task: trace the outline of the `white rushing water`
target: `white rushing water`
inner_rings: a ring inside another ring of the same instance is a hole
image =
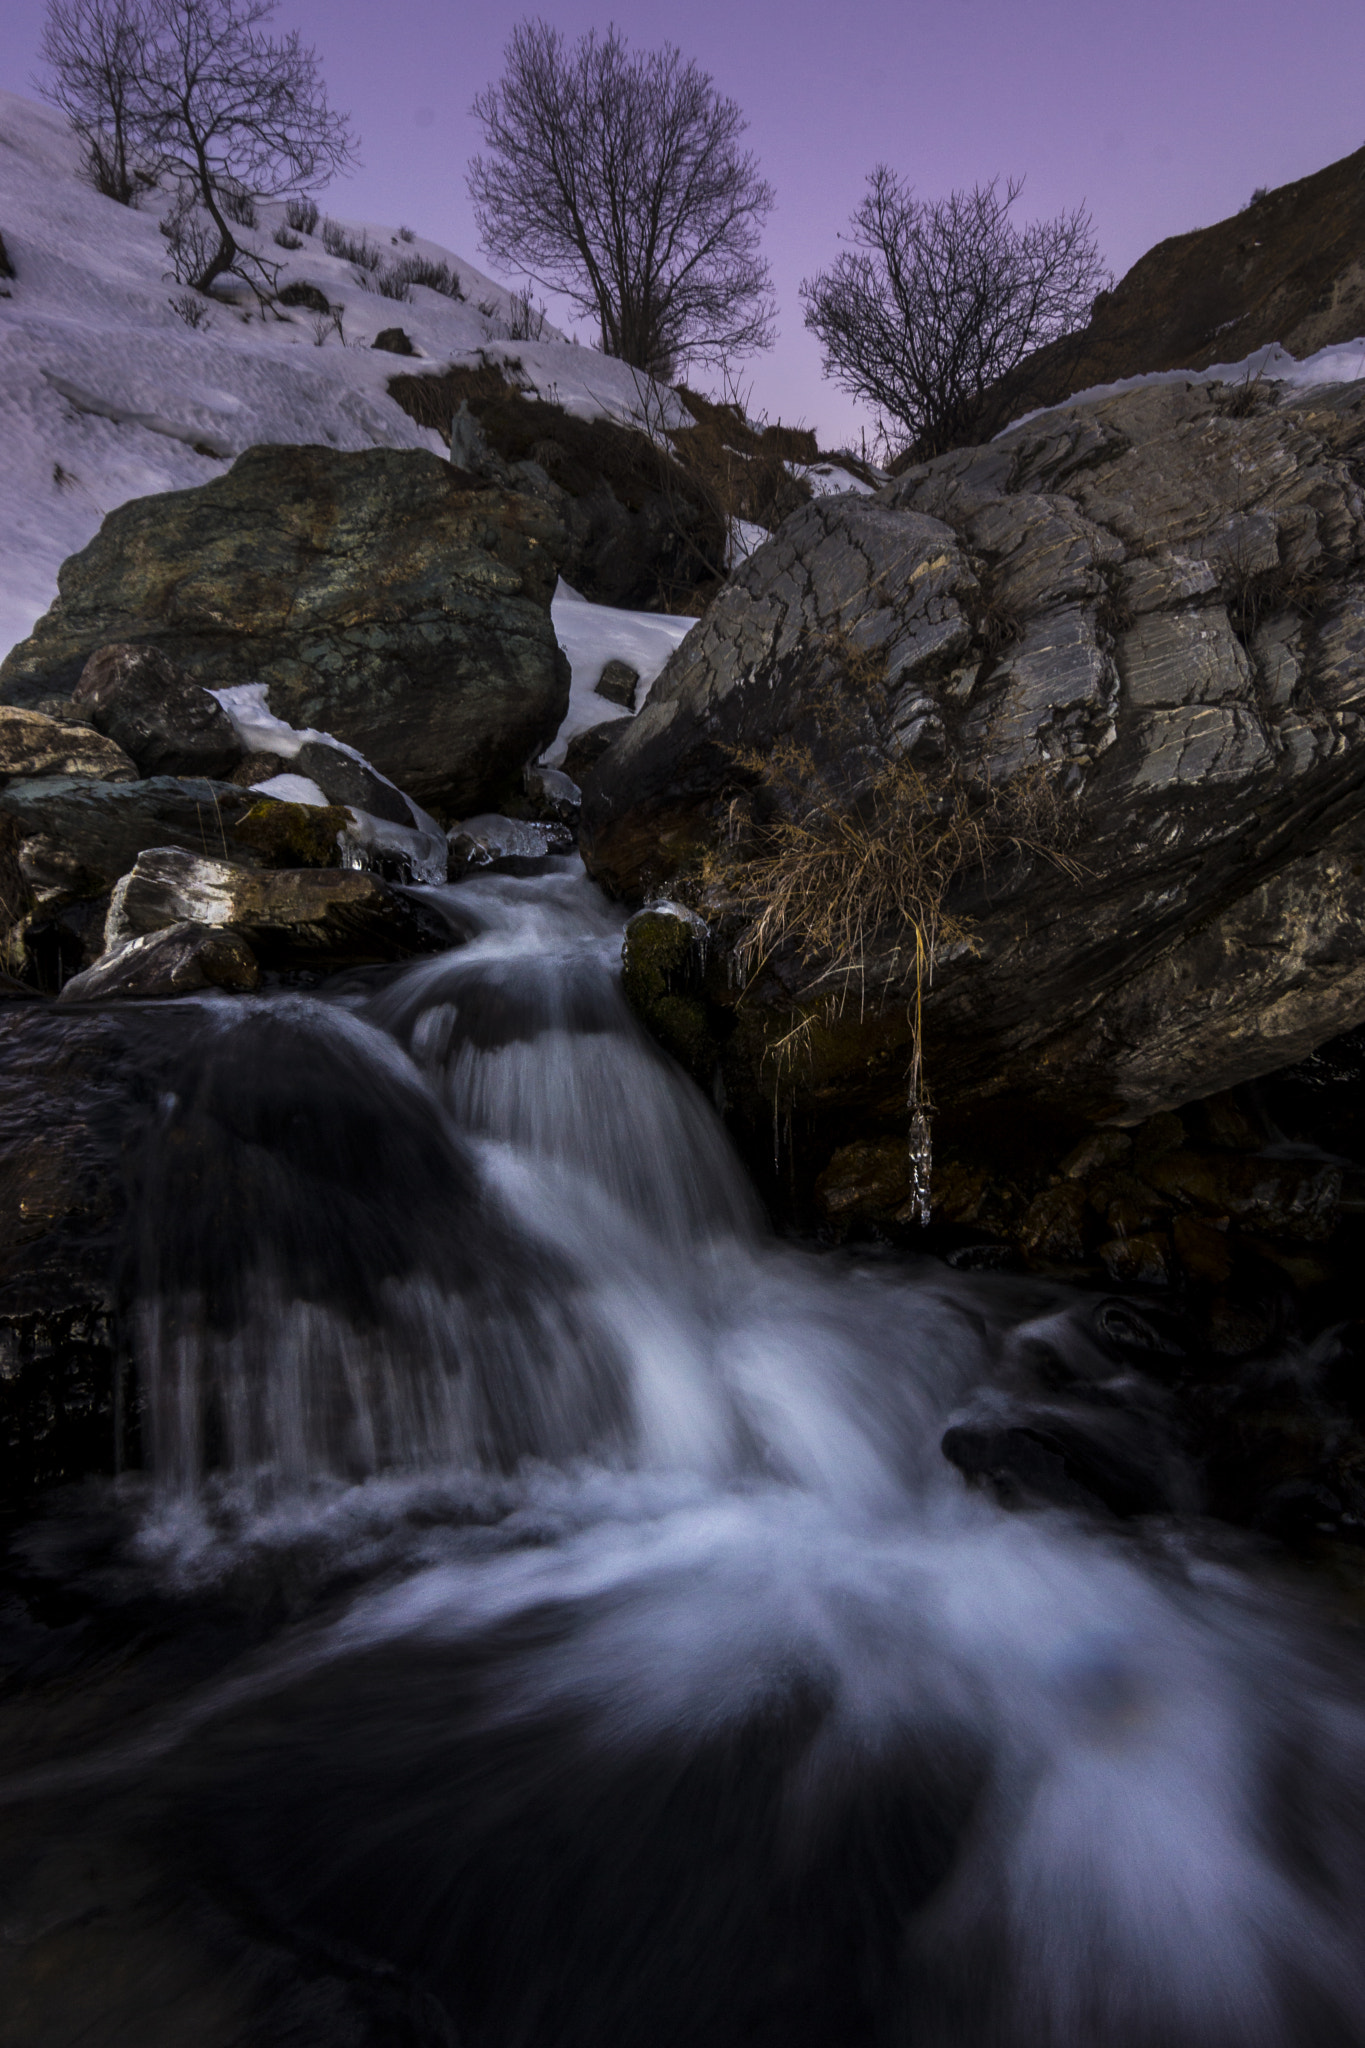
[[[1042,1349],[1103,1393],[1126,1379],[1077,1305],[1039,1283],[959,1276],[932,1262],[850,1261],[772,1239],[711,1106],[639,1033],[618,992],[620,918],[565,860],[533,879],[479,878],[447,894],[468,941],[350,995],[215,1005],[162,1115],[145,1180],[141,1344],[158,1493],[138,1541],[148,1569],[185,1587],[303,1544],[349,1564],[361,1583],[254,1679],[250,1789],[251,1862],[283,1913],[432,1984],[462,2041],[547,2045],[643,2041],[1016,2044],[1018,2048],[1253,2048],[1362,2041],[1362,1718],[1355,1690],[1272,1600],[1169,1513],[1133,1527],[1055,1510],[1012,1514],[967,1486],[939,1448],[952,1417]],[[194,1726],[237,1712],[241,1688],[196,1709]]]

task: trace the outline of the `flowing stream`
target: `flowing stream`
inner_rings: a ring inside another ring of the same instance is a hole
[[[316,996],[182,1004],[183,1039],[142,1160],[133,1265],[148,1477],[91,1489],[24,1538],[33,1572],[95,1589],[119,1653],[82,1651],[90,1709],[47,1703],[44,1740],[9,1724],[0,1913],[0,2048],[63,2042],[454,2044],[485,2048],[1331,2048],[1365,2041],[1365,1728],[1358,1665],[1208,1528],[1172,1511],[1127,1522],[1058,1508],[1013,1513],[967,1485],[939,1448],[954,1417],[1050,1369],[1088,1387],[1100,1415],[1134,1376],[1132,1326],[1047,1283],[958,1274],[935,1262],[822,1253],[773,1238],[710,1105],[639,1033],[618,990],[620,918],[568,860],[444,892],[466,941],[449,953]]]

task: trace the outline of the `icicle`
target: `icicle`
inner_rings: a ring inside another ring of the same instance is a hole
[[[931,1206],[932,1143],[928,1118],[919,1106],[912,1107],[908,1137],[908,1174],[911,1204],[918,1210],[918,1220],[923,1227],[930,1222]]]
[[[912,1053],[907,1094],[910,1114],[908,1132],[908,1172],[910,1204],[917,1210],[921,1227],[927,1227],[930,1221],[932,1184],[932,1145],[929,1120],[922,1098],[922,1001],[924,978],[932,963],[922,929],[917,923],[915,927],[916,951],[916,982]]]

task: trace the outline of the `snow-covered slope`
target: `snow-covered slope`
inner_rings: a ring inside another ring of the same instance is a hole
[[[519,382],[582,416],[631,417],[642,409],[638,372],[550,334],[538,342],[508,339],[512,295],[460,257],[420,238],[399,241],[397,229],[333,217],[391,257],[416,254],[446,261],[461,279],[463,301],[417,285],[409,302],[396,302],[359,283],[349,260],[326,253],[320,231],[291,252],[271,239],[284,219],[284,202],[259,202],[259,230],[234,232],[280,264],[280,286],[309,281],[342,311],[343,343],[333,331],[318,339],[316,317],[305,310],[263,320],[250,299],[213,306],[207,326],[192,330],[173,308],[168,252],[158,224],[172,203],[169,192],[152,192],[135,211],[97,194],[81,174],[81,148],[55,110],[0,92],[0,227],[17,276],[0,284],[0,385],[0,657],[28,632],[53,599],[61,560],[90,541],[105,514],[131,497],[204,483],[247,447],[258,442],[318,443],[349,450],[375,445],[443,450],[437,435],[417,426],[386,393],[394,372],[421,366],[370,347],[378,331],[398,325],[433,363],[516,358]],[[674,394],[651,389],[648,410],[680,425],[685,416]]]

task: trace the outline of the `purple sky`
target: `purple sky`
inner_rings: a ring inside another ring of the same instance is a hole
[[[830,260],[868,170],[883,157],[929,196],[1000,173],[1026,174],[1023,210],[1046,215],[1086,200],[1106,259],[1118,275],[1155,241],[1234,213],[1258,184],[1273,186],[1321,167],[1364,143],[1365,7],[1360,0],[1311,0],[1292,9],[1279,0],[964,0],[931,6],[892,0],[694,0],[684,8],[640,0],[607,11],[584,0],[548,0],[542,8],[463,6],[435,0],[282,0],[277,25],[297,28],[318,48],[333,101],[351,111],[362,138],[363,168],[329,195],[337,213],[414,228],[479,261],[463,173],[480,137],[467,109],[476,90],[499,74],[505,36],[522,13],[539,11],[570,36],[616,19],[633,43],[677,40],[747,112],[750,144],[778,195],[766,242],[777,285],[780,333],[776,348],[748,365],[754,409],[818,428],[827,443],[856,437],[867,417],[820,376],[818,348],[802,327],[798,281]],[[0,87],[30,93],[44,0],[7,0]]]

